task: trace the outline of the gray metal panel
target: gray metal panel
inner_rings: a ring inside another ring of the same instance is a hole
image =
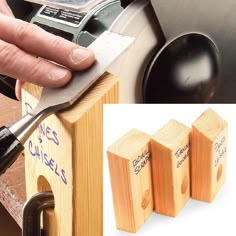
[[[168,41],[181,34],[188,32],[200,32],[206,34],[213,39],[220,51],[222,63],[222,78],[218,90],[213,99],[212,102],[221,102],[236,103],[236,1],[234,0],[217,1],[213,0],[174,0],[170,1],[164,0],[152,0],[152,3],[161,25],[161,26]]]

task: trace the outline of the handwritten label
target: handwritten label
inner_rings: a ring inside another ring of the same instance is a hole
[[[44,124],[46,123],[43,123],[39,124],[38,128],[39,134],[44,136],[48,141],[50,141],[59,146],[58,133],[54,130],[48,126],[46,125]]]
[[[190,144],[188,143],[178,149],[175,153],[176,154],[174,154],[177,160],[177,167],[178,169],[189,156],[190,154],[190,149],[189,151]]]
[[[135,174],[138,175],[142,169],[146,166],[151,159],[151,153],[147,150],[146,150],[134,160],[133,161],[133,169]]]
[[[54,174],[66,185],[68,185],[67,184],[66,172],[62,166],[61,168],[59,164],[57,161],[55,155],[54,157],[50,156],[47,152],[45,152],[43,147],[44,141],[48,143],[49,142],[57,148],[60,148],[60,143],[57,131],[53,129],[49,126],[44,123],[40,123],[35,132],[37,132],[38,142],[34,141],[31,138],[28,142],[28,150],[32,158],[34,158],[39,161],[46,167]],[[32,111],[32,106],[28,103],[25,103],[25,108],[28,113],[31,109]]]
[[[227,150],[226,144],[226,140],[225,135],[224,137],[220,139],[220,141],[215,143],[214,146],[214,150],[216,154],[216,157],[214,162],[214,166],[217,167],[221,159],[224,157]]]
[[[33,108],[29,103],[25,102],[25,110],[27,114],[31,111],[32,111]]]
[[[55,158],[49,157],[49,155],[45,152],[44,151],[42,145],[41,147],[38,145],[33,144],[33,142],[34,141],[30,140],[28,142],[28,148],[30,155],[38,160],[39,160],[47,167],[57,176],[61,178],[62,182],[67,185],[67,181],[64,169],[59,167],[59,165],[55,160]]]

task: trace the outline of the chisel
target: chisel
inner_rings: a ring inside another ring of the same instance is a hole
[[[0,128],[0,175],[2,174],[12,165],[24,148],[24,144],[40,122],[50,115],[69,107],[76,101],[88,90],[106,70],[111,63],[117,58],[134,42],[135,38],[113,33],[115,32],[105,31],[102,35],[89,46],[95,53],[96,60],[93,66],[88,70],[81,72],[75,72],[71,81],[64,87],[55,89],[45,88],[43,89],[41,97],[37,106],[32,111],[21,118],[20,120],[9,126],[4,126]]]

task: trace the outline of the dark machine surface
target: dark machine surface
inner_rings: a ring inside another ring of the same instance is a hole
[[[154,7],[167,41],[185,33],[192,32],[199,32],[207,35],[212,39],[219,49],[221,62],[221,72],[218,87],[210,102],[223,103],[236,103],[236,33],[236,29],[235,25],[236,19],[236,5],[234,0],[219,1],[209,0],[191,0],[193,1],[184,0],[180,2],[178,1],[154,0],[155,4]]]

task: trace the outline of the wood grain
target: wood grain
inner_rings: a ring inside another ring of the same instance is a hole
[[[151,144],[152,156],[152,164],[153,178],[154,194],[155,208],[156,212],[162,214],[170,216],[176,216],[187,201],[190,196],[190,174],[189,141],[190,129],[184,125],[174,120],[171,120],[162,128],[152,136]]]
[[[212,202],[223,184],[225,180],[226,172],[227,146],[227,139],[228,127],[227,122],[211,109],[207,109],[200,117],[196,119],[192,126],[192,131],[191,172],[191,188],[192,198],[208,202]]]
[[[24,161],[24,157],[22,154],[17,160],[0,178],[0,200],[9,213],[21,228],[22,224],[22,211],[23,205],[26,200],[26,188],[25,184]],[[21,117],[21,103],[17,101],[8,98],[0,94],[1,109],[0,124],[2,126],[11,123],[15,121]]]
[[[25,161],[26,173],[27,195],[28,198],[39,191],[52,190],[54,194],[55,202],[55,207],[54,212],[50,211],[45,212],[44,223],[46,229],[50,236],[65,235],[75,236],[79,235],[94,236],[102,236],[103,232],[103,216],[102,211],[103,207],[102,182],[102,168],[103,164],[102,160],[103,120],[103,103],[118,103],[118,80],[106,72],[97,82],[73,107],[57,115],[52,115],[42,122],[38,128],[30,138],[26,144]],[[33,108],[37,102],[38,92],[41,89],[31,85],[27,85],[23,94],[23,103],[29,104]]]
[[[113,197],[114,208],[115,212],[117,228],[123,230],[130,232],[136,232],[144,223],[153,211],[153,195],[152,191],[151,168],[150,136],[150,135],[137,130],[133,129],[113,144],[107,149],[107,150]]]

